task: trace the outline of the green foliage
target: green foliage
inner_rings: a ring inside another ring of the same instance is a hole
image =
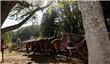
[[[14,32],[13,39],[13,40],[15,43],[17,38],[21,38],[22,41],[30,39],[32,37],[37,38],[35,37],[39,37],[40,31],[39,33],[40,29],[39,31],[40,26],[38,25],[33,25],[29,26],[21,28]]]
[[[79,10],[76,2],[72,1],[60,1],[56,3],[54,4],[56,5],[54,5],[48,9],[48,11],[44,14],[43,19],[41,25],[41,35],[45,37],[48,37],[53,36],[50,34],[55,34],[53,35],[59,34],[62,32],[71,32],[79,34],[84,34],[84,32],[82,20],[81,14]]]
[[[46,14],[45,12],[42,19],[41,28],[41,36],[44,37],[50,37],[54,35],[54,23],[55,19],[57,16],[55,9],[51,9],[53,8],[51,7],[47,10]]]
[[[39,8],[43,2],[44,1],[40,2],[42,1],[29,0],[23,2],[21,3],[27,4],[27,6],[23,6],[20,4],[16,4],[16,6],[14,6],[9,14],[8,18],[12,20],[16,20],[19,21],[25,19],[31,12],[37,8]],[[36,14],[35,14],[28,20],[31,20],[37,18]],[[36,18],[33,18],[34,17]]]
[[[81,12],[79,10],[76,2],[74,1],[60,1],[56,7],[57,7],[57,12],[59,16],[58,17],[58,21],[57,25],[58,23],[57,27],[59,24],[60,29],[58,29],[64,32],[66,31],[67,32],[71,32],[79,34],[83,34],[84,32],[82,20],[81,16]]]
[[[12,33],[8,32],[4,34],[3,33],[2,37],[4,41],[4,43],[5,45],[10,47],[12,43],[11,40],[11,34]]]

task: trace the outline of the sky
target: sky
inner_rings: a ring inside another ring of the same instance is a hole
[[[3,28],[14,25],[19,23],[21,21],[14,20],[10,20],[7,16],[7,18],[1,28]],[[37,20],[34,21],[37,21],[40,25],[42,17],[43,16],[43,12],[41,11],[37,11],[36,14],[38,16]],[[27,23],[21,26],[22,27],[28,26],[33,24],[31,23],[33,22],[29,21]],[[49,3],[47,2],[50,0],[44,0],[43,4],[44,3],[42,6],[44,6]],[[45,8],[44,13],[46,10]],[[11,22],[11,23],[10,24],[10,22]]]
[[[8,18],[7,18],[1,28],[3,28],[14,25],[19,23],[20,21],[15,20],[11,20]],[[34,20],[37,21],[38,21],[38,22],[40,25],[43,14],[41,11],[39,11],[35,13],[37,14],[35,15],[38,15],[38,20]],[[32,25],[32,22],[30,21],[26,21],[28,22],[24,24],[20,27],[24,27],[27,26]],[[11,22],[11,23],[10,24],[10,22]]]

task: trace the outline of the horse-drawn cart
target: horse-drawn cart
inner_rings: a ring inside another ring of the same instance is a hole
[[[88,54],[87,47],[84,36],[82,36],[72,33],[67,33],[63,34],[63,35],[61,39],[57,39],[52,42],[56,52],[55,51],[56,55],[60,53],[60,55],[62,51],[69,52],[69,54],[67,53],[69,56],[74,56],[76,52],[76,55],[79,55],[83,58],[81,59],[87,60],[88,58]]]

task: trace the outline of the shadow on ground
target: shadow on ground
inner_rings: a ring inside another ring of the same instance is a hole
[[[56,63],[60,62],[56,59],[54,59],[48,55],[41,55],[35,54],[37,55],[28,55],[29,59],[30,57],[32,62],[33,61],[36,63],[46,63],[47,64],[52,63]],[[66,61],[65,60],[65,62],[66,62]]]
[[[78,61],[77,61],[73,59],[72,61],[72,59],[70,60],[66,58],[68,57],[64,56],[59,56],[55,59],[54,60],[51,56],[42,54],[30,54],[26,55],[23,56],[26,56],[31,59],[31,60],[32,62],[31,62],[26,63],[29,64],[34,64],[32,63],[33,62],[35,63],[40,64],[44,64],[57,63],[65,63],[68,64],[66,63],[71,64],[86,64],[84,63],[81,61],[82,62]]]

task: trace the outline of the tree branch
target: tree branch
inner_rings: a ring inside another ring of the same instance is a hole
[[[31,12],[30,12],[29,16],[28,16],[21,22],[15,25],[11,26],[1,29],[2,34],[9,31],[16,29],[22,26],[29,18],[33,16],[33,15],[36,11],[43,10],[43,9],[48,7],[51,3],[49,3],[49,4],[43,7],[39,7],[34,10]]]
[[[16,5],[18,1],[1,1],[1,26],[2,26],[9,13],[13,7],[14,6]]]

